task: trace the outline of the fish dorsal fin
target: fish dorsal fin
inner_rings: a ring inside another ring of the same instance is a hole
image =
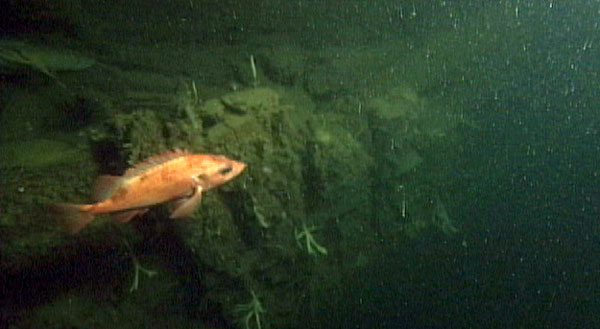
[[[191,154],[188,151],[180,149],[176,149],[169,151],[165,152],[150,157],[138,163],[132,167],[126,170],[123,176],[127,178],[136,176],[152,168],[160,165],[177,158],[189,155]]]
[[[95,186],[92,193],[92,200],[95,202],[100,202],[110,198],[114,192],[118,189],[121,184],[121,176],[101,175],[96,179]]]

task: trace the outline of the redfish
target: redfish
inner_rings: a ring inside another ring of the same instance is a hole
[[[133,218],[144,213],[151,206],[175,200],[175,206],[170,218],[177,218],[190,216],[201,202],[203,192],[223,184],[239,175],[246,167],[245,163],[232,160],[224,156],[205,154],[192,154],[182,150],[173,150],[149,158],[127,170],[123,176],[109,176],[105,175],[98,178],[94,192],[94,200],[98,203],[88,204],[56,204],[51,208],[64,228],[73,234],[78,232],[91,222],[97,214],[106,213],[113,213],[113,219],[119,222],[128,222]]]

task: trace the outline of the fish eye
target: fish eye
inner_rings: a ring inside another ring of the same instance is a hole
[[[227,166],[222,168],[218,171],[220,175],[225,175],[231,172],[232,171],[232,167],[231,166]]]

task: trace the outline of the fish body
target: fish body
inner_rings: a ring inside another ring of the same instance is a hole
[[[114,219],[120,222],[126,222],[143,213],[151,206],[172,201],[176,204],[170,218],[178,218],[191,215],[201,201],[203,192],[223,184],[239,175],[245,169],[246,164],[219,155],[203,154],[193,154],[180,150],[174,150],[148,158],[135,166],[127,170],[123,176],[100,176],[97,181],[94,196],[96,203],[79,205],[71,204],[58,204],[53,207],[62,225],[71,233],[76,233],[92,221],[95,215],[103,213],[113,213]]]

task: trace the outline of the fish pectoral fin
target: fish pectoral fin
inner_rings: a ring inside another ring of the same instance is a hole
[[[137,209],[120,212],[112,214],[112,219],[117,222],[124,223],[128,222],[134,218],[138,216],[140,216],[147,212],[148,210],[147,208],[143,208],[141,209]]]
[[[194,190],[191,196],[186,198],[183,198],[175,202],[175,208],[170,217],[174,219],[179,218],[191,216],[197,207],[201,203],[202,199],[202,188],[199,184]]]

